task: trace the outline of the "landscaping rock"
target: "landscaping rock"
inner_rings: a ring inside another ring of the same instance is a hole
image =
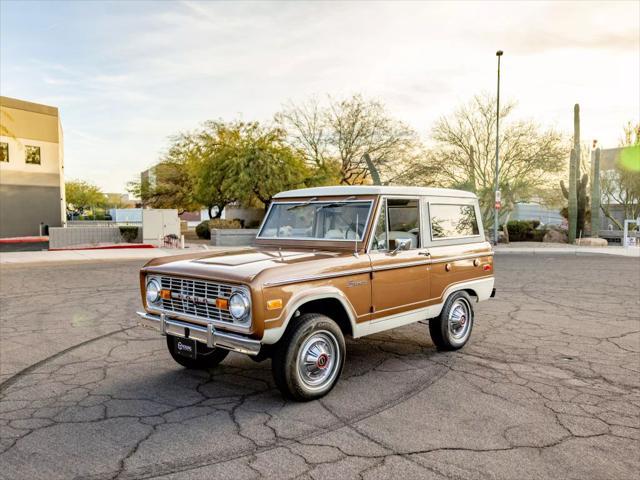
[[[545,234],[542,241],[546,243],[568,243],[568,236],[566,232],[562,230],[556,228],[552,228]]]
[[[577,240],[576,241],[576,245],[585,246],[601,247],[605,247],[609,245],[606,239],[600,238],[582,238]]]

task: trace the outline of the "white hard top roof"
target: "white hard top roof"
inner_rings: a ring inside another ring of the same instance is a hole
[[[306,188],[281,192],[274,196],[274,199],[302,197],[340,196],[347,195],[390,195],[431,196],[472,198],[476,198],[475,194],[471,192],[460,190],[440,188],[401,186],[356,185],[346,185],[344,186],[333,186]]]

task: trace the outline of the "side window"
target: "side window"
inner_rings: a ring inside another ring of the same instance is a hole
[[[386,210],[386,199],[383,199],[378,218],[376,223],[376,227],[372,243],[372,250],[381,251],[388,250],[386,239],[387,224],[386,219],[387,219]]]
[[[413,199],[395,199],[392,198],[384,200],[377,223],[372,244],[372,250],[395,250],[397,240],[410,240],[410,249],[421,248],[421,243],[419,211],[419,200]]]
[[[479,230],[474,207],[473,205],[435,204],[430,204],[431,228],[431,234],[433,239],[460,238],[479,235]]]
[[[26,164],[34,164],[41,165],[41,150],[39,146],[29,146],[29,145],[25,147],[26,149]]]
[[[9,162],[9,152],[8,143],[2,142],[0,142],[0,162]]]
[[[390,249],[396,249],[395,241],[399,239],[407,239],[411,240],[411,249],[420,248],[419,200],[413,199],[389,199],[387,203]]]

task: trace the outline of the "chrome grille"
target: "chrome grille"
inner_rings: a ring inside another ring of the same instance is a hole
[[[162,299],[162,308],[168,311],[195,316],[207,320],[215,320],[232,323],[233,319],[228,310],[223,310],[216,307],[216,298],[228,299],[236,288],[231,286],[208,281],[162,276],[160,278],[162,289],[166,289],[171,291],[171,299]]]

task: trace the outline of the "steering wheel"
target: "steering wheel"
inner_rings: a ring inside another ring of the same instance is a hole
[[[360,231],[364,232],[365,227],[364,223],[360,223],[352,222],[347,228],[345,232],[345,239],[348,239],[348,235],[350,231],[354,232],[357,239],[361,238],[360,237],[359,234]]]

